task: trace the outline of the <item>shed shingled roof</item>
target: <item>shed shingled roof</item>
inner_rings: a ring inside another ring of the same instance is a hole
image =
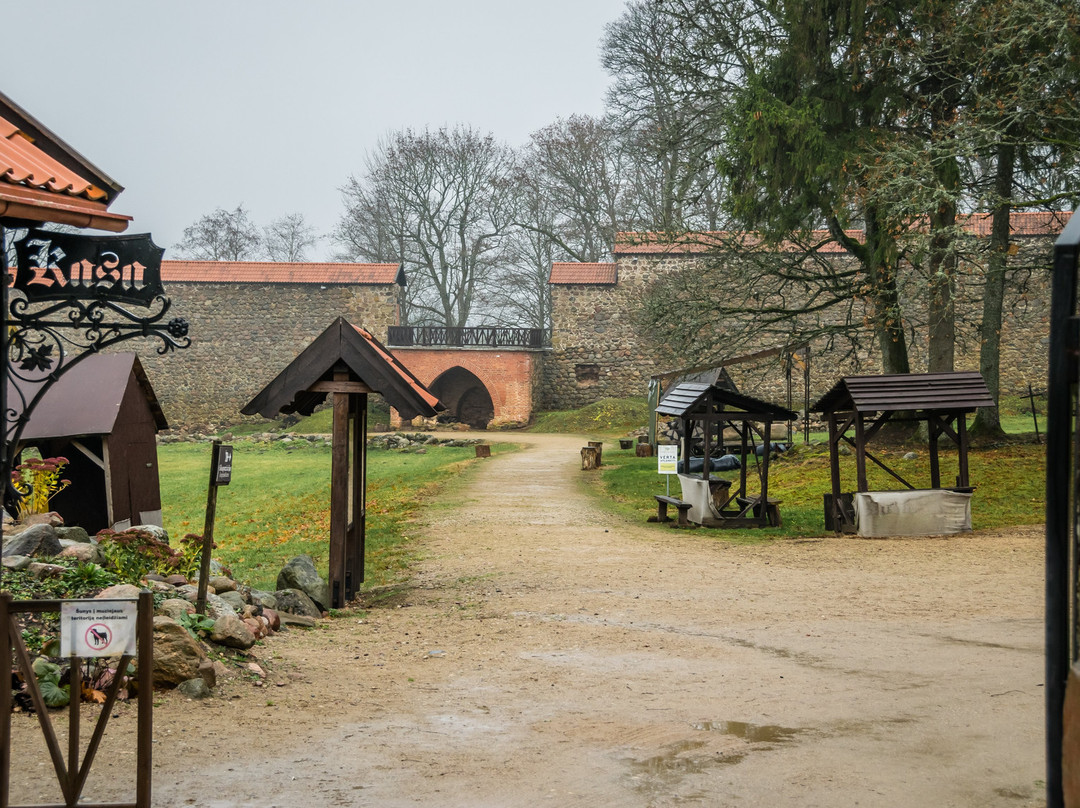
[[[250,262],[167,260],[161,263],[161,278],[163,282],[298,284],[405,285],[405,275],[401,264],[389,263]]]
[[[670,388],[655,409],[658,414],[684,418],[703,413],[709,399],[722,405],[726,412],[729,407],[733,416],[737,416],[741,413],[757,416],[769,416],[778,421],[792,421],[798,418],[796,413],[781,406],[745,395],[723,386],[698,382],[683,382]]]
[[[972,411],[980,407],[996,406],[980,372],[964,372],[843,377],[810,408],[816,412],[829,412],[854,409],[860,412],[873,412],[917,410]]]
[[[130,376],[134,376],[146,399],[158,430],[167,429],[168,424],[149,380],[135,353],[89,354],[69,367],[48,390],[34,409],[21,435],[23,441],[71,437],[108,435],[113,434]],[[13,381],[26,395],[35,395],[38,384],[17,379]]]
[[[549,283],[558,285],[581,284],[615,284],[617,280],[617,265],[613,263],[595,263],[553,262],[549,279]]]
[[[319,336],[314,340],[240,411],[246,415],[260,414],[271,419],[280,413],[310,414],[326,397],[326,392],[310,392],[309,388],[317,382],[332,379],[336,368],[344,365],[354,376],[383,397],[406,420],[418,416],[432,417],[445,408],[430,391],[369,332],[339,317]]]

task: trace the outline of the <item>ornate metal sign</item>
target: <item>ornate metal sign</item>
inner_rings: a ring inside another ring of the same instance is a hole
[[[6,231],[5,246],[8,257],[9,286],[23,293],[29,301],[108,298],[114,301],[144,306],[150,306],[156,297],[165,293],[160,278],[160,267],[164,250],[153,243],[150,235],[102,236],[87,236],[25,228]]]
[[[161,354],[190,345],[187,322],[181,318],[166,319],[172,303],[165,295],[159,272],[163,250],[155,245],[149,235],[97,236],[52,231],[8,222],[1,227],[0,269],[6,277],[2,309],[4,320],[0,336],[4,341],[5,384],[2,389],[4,422],[3,482],[8,480],[22,431],[36,403],[66,369],[87,355],[134,337],[155,337],[161,342],[156,351]]]

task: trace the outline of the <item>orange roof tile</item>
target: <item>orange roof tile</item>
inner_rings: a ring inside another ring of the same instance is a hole
[[[433,409],[438,409],[442,406],[438,398],[427,389],[411,371],[394,357],[369,331],[354,325],[354,329],[387,364],[391,368],[396,372],[407,385]]]
[[[163,282],[295,284],[338,284],[363,285],[404,284],[405,276],[400,264],[256,262],[200,261],[166,260],[161,264],[161,278]]]
[[[617,265],[613,263],[593,263],[553,262],[549,279],[550,284],[615,284],[617,280]]]
[[[0,116],[0,216],[68,224],[78,227],[91,227],[118,232],[125,229],[131,217],[108,212],[109,192],[68,165],[83,163],[68,147],[26,116],[17,116],[15,105],[0,95],[0,104],[7,112]],[[63,156],[72,158],[67,164],[45,152],[24,126],[40,133],[40,137],[53,140],[49,146]],[[21,126],[6,115],[28,121]]]
[[[717,231],[711,232],[678,234],[621,232],[616,235],[613,251],[614,255],[687,254],[703,253],[725,246],[730,240],[738,238],[753,240],[752,234],[741,234],[736,231]],[[1014,211],[1010,218],[1012,236],[1037,236],[1054,235],[1059,234],[1071,216],[1071,212],[1038,212]],[[991,231],[991,214],[972,214],[958,217],[959,222],[976,236],[987,236]],[[815,230],[808,233],[809,243],[824,242],[831,237],[828,230]],[[830,253],[846,252],[840,244],[831,241],[822,246],[820,251]],[[860,242],[865,238],[862,230],[852,229],[844,231],[846,235]],[[781,248],[793,249],[791,244],[783,244]]]

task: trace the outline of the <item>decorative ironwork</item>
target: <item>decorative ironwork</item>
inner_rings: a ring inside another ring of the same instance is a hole
[[[546,329],[531,329],[484,326],[466,327],[422,326],[391,326],[388,330],[388,342],[391,347],[467,347],[520,348],[539,349],[551,345]]]
[[[19,440],[32,411],[51,386],[66,370],[88,355],[135,337],[152,337],[159,340],[158,354],[189,347],[188,324],[183,318],[169,316],[172,301],[165,295],[159,274],[163,250],[155,245],[149,235],[123,236],[94,236],[46,231],[31,226],[6,226],[2,228],[3,248],[0,253],[7,282],[4,292],[4,354],[5,360],[3,481],[9,480]]]

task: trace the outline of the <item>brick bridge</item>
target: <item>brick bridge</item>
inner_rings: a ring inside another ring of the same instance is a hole
[[[486,327],[467,327],[463,328],[392,326],[388,330],[388,346],[399,360],[446,406],[448,419],[475,427],[529,422],[540,381],[541,359],[548,342],[545,330]],[[402,424],[395,411],[390,417],[395,426]]]

